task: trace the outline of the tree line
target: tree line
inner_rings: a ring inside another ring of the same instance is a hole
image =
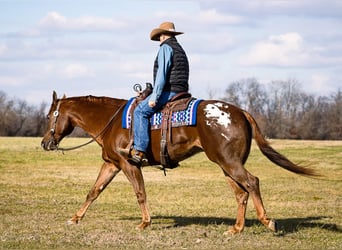
[[[41,137],[45,132],[47,124],[47,109],[48,105],[44,102],[37,106],[31,105],[26,101],[15,98],[9,98],[6,93],[0,90],[0,136],[12,136],[35,137]],[[70,136],[83,137],[87,136],[86,132],[79,128],[76,128]]]
[[[307,93],[301,89],[300,85],[297,80],[278,81],[274,81],[267,84],[261,84],[255,79],[245,79],[231,83],[226,89],[222,99],[231,103],[235,104],[251,113],[257,121],[261,129],[266,136],[270,138],[287,139],[302,139],[325,140],[342,140],[342,91],[338,90],[328,96],[317,96]]]
[[[13,98],[9,98],[5,92],[0,91],[0,136],[39,136],[43,135],[45,129],[46,123],[46,103],[43,103],[39,106],[30,105],[25,101],[18,99]]]
[[[279,81],[275,81],[268,84],[262,84],[253,78],[249,78],[230,83],[224,92],[224,96],[219,98],[223,100],[236,105],[246,110],[252,114],[257,121],[264,134],[269,138],[288,139],[340,140],[342,139],[342,93],[340,89],[328,96],[318,96],[307,93],[300,88],[300,84],[295,80]],[[43,102],[38,106],[30,105],[25,101],[18,99],[12,99],[7,96],[5,92],[0,91],[0,136],[30,136],[35,137],[44,135],[47,119],[46,121],[47,104]],[[77,129],[72,136],[87,136],[84,131]],[[213,94],[210,89],[209,95]]]

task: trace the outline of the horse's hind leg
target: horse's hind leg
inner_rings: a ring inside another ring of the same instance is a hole
[[[227,175],[225,173],[227,182],[229,183],[233,190],[235,194],[237,203],[238,205],[238,209],[237,213],[236,222],[234,226],[233,226],[226,232],[223,234],[234,234],[242,232],[244,228],[245,222],[245,216],[247,205],[249,194],[243,189],[231,178]]]
[[[246,171],[247,173],[249,182],[254,184],[253,191],[250,192],[257,214],[259,221],[266,226],[266,227],[275,232],[277,231],[277,224],[275,220],[268,218],[268,217],[264,208],[264,207],[261,196],[259,184],[259,179],[248,172]]]
[[[79,222],[84,216],[86,212],[89,207],[97,198],[100,194],[112,180],[120,171],[120,169],[115,166],[115,165],[111,163],[105,162],[102,166],[96,181],[92,188],[89,192],[84,203],[75,215],[69,220],[68,219],[68,224],[78,224]]]
[[[240,164],[230,164],[236,167],[223,167],[225,174],[231,178],[230,182],[236,194],[239,205],[237,221],[237,224],[228,232],[235,233],[234,228],[238,229],[243,230],[243,226],[241,229],[241,222],[245,220],[243,209],[246,209],[247,201],[245,206],[240,204],[242,203],[244,197],[249,197],[244,192],[251,195],[257,214],[258,218],[260,222],[273,231],[277,230],[275,221],[267,217],[262,200],[260,192],[259,183],[259,179],[251,174]],[[238,230],[235,232],[239,232]]]

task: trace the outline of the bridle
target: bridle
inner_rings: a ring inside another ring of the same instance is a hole
[[[105,126],[97,135],[87,142],[83,144],[77,146],[66,148],[60,148],[56,142],[56,140],[54,136],[56,130],[57,124],[57,120],[59,116],[60,112],[59,112],[61,101],[60,99],[57,104],[56,110],[53,113],[54,120],[53,123],[51,130],[50,128],[50,133],[53,139],[53,143],[55,144],[57,150],[64,152],[64,151],[68,151],[80,148],[89,144],[93,142],[99,137],[105,133],[114,119],[125,105],[126,104],[122,104],[113,115]]]
[[[55,111],[53,112],[54,122],[52,128],[50,130],[51,135],[53,136],[55,132],[57,124],[57,119],[59,115],[59,110],[61,101],[59,100]]]

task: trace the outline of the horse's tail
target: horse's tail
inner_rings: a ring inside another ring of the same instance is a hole
[[[258,146],[264,155],[271,161],[277,165],[289,171],[293,172],[297,174],[309,176],[319,176],[313,169],[309,169],[309,168],[298,165],[292,162],[284,156],[276,151],[272,148],[264,137],[261,131],[254,118],[247,112],[243,110],[243,113],[246,118],[250,124],[252,128],[254,138]]]

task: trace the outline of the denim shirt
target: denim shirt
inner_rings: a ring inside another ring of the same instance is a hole
[[[158,102],[158,100],[162,92],[166,82],[166,78],[169,71],[171,67],[172,61],[173,52],[172,48],[168,45],[166,44],[162,44],[158,52],[158,68],[154,84],[154,88],[149,100],[151,101]]]

